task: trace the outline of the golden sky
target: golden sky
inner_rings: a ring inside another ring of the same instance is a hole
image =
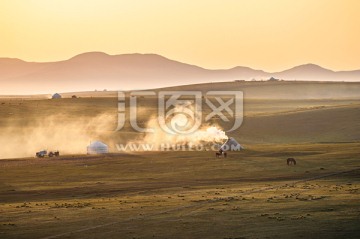
[[[239,65],[271,71],[279,71],[299,64],[313,63],[335,70],[343,70],[360,69],[360,1],[356,0],[126,0],[0,0],[0,57],[13,57],[31,61],[54,61],[66,59],[83,52],[102,51],[111,54],[134,53],[156,53],[172,59],[213,69],[220,68],[229,68]]]

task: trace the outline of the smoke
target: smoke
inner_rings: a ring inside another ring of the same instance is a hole
[[[0,158],[29,157],[34,156],[36,152],[44,149],[49,151],[54,150],[59,150],[61,154],[82,154],[86,153],[86,147],[90,141],[100,137],[104,138],[111,129],[108,127],[112,125],[114,119],[113,115],[105,114],[98,115],[92,118],[86,117],[72,117],[68,115],[60,114],[55,114],[39,119],[32,120],[25,125],[10,122],[6,125],[11,125],[2,130],[0,137],[0,143],[3,147],[0,151]]]
[[[177,105],[171,112],[175,115],[168,119],[164,119],[153,117],[147,122],[147,128],[153,130],[153,132],[146,133],[143,137],[131,143],[136,144],[152,144],[154,149],[159,149],[161,145],[195,145],[199,144],[222,143],[229,138],[224,131],[217,125],[201,125],[195,130],[188,133],[198,119],[197,116],[193,117],[189,117],[189,109],[182,105]],[[194,110],[191,107],[190,110]]]
[[[191,128],[197,118],[183,117],[186,110],[183,106],[177,106],[174,111],[175,115],[161,125],[158,117],[152,117],[145,123],[147,128],[152,128],[154,132],[142,134],[137,134],[133,131],[121,132],[119,135],[114,133],[116,121],[116,114],[110,113],[105,113],[99,114],[93,117],[67,114],[56,114],[43,117],[27,117],[22,120],[13,120],[5,121],[6,126],[2,128],[0,136],[0,145],[3,146],[0,152],[0,158],[34,157],[36,152],[44,149],[50,151],[59,150],[61,154],[86,154],[86,148],[92,140],[100,140],[111,146],[116,144],[118,140],[125,140],[129,143],[144,144],[152,144],[154,150],[158,149],[160,145],[164,144],[169,145],[191,145],[214,143],[222,143],[228,138],[223,130],[218,125],[203,125],[193,132],[184,134],[180,133],[170,133],[165,131],[163,127],[173,127],[180,131],[183,131]]]

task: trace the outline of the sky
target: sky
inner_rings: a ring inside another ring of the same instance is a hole
[[[54,0],[0,0],[0,57],[19,58],[28,61],[44,62],[64,60],[84,52],[101,51],[112,55],[130,53],[156,53],[175,60],[211,69],[220,69],[244,66],[270,71],[280,71],[300,64],[313,63],[334,70],[349,70],[360,69],[360,1],[353,0],[195,0]]]

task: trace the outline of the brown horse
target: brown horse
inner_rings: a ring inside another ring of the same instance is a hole
[[[293,158],[288,158],[287,161],[287,165],[292,165],[290,164],[295,165],[296,165],[296,160]]]

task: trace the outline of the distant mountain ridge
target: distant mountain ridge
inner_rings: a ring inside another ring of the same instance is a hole
[[[221,69],[213,70],[172,60],[156,54],[131,54],[111,55],[101,52],[88,52],[73,57],[67,60],[55,62],[28,62],[14,58],[0,58],[0,94],[21,94],[44,93],[110,89],[115,90],[146,89],[211,82],[218,82],[239,80],[266,79],[273,77],[286,80],[309,81],[360,81],[360,70],[348,71],[333,71],[314,64],[308,64],[297,66],[287,70],[272,73],[241,66],[228,69]]]

